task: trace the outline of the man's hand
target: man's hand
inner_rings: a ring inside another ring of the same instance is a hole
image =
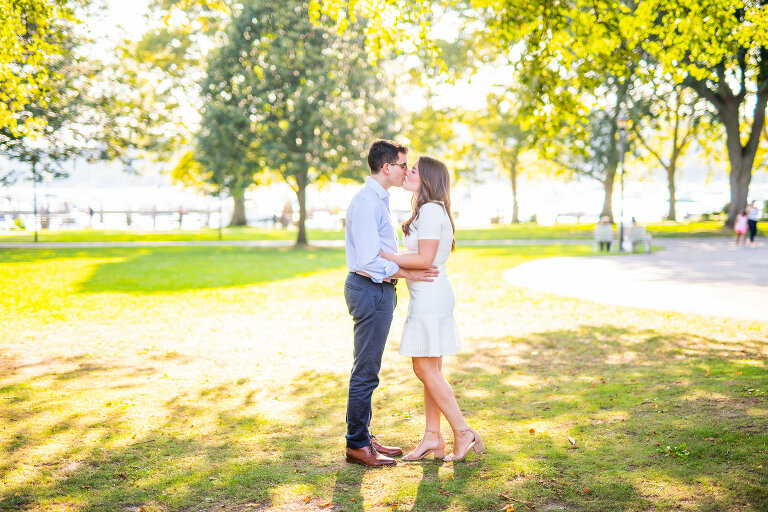
[[[429,269],[423,270],[409,270],[401,268],[393,277],[399,278],[403,278],[414,281],[423,281],[432,282],[439,274],[438,268],[436,265],[432,265]]]

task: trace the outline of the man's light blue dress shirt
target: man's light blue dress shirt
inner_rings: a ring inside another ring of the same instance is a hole
[[[368,177],[364,186],[353,198],[346,212],[346,227],[345,238],[346,258],[348,269],[352,272],[361,271],[369,274],[374,282],[380,283],[383,279],[394,275],[399,269],[398,265],[379,256],[379,250],[389,253],[397,253],[397,236],[395,228],[392,222],[389,207],[389,193],[373,177]]]

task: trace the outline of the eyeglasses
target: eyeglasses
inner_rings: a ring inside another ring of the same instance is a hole
[[[396,165],[400,167],[402,168],[400,169],[406,170],[408,169],[408,165],[407,162],[403,163],[391,162],[387,162],[391,165]]]

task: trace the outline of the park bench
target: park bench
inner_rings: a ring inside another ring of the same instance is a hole
[[[644,226],[637,225],[633,225],[629,229],[628,238],[631,244],[632,252],[636,252],[641,246],[644,253],[649,253],[651,244],[652,236],[649,234]]]
[[[606,242],[610,244],[611,249],[615,247],[614,240],[614,233],[613,228],[611,224],[596,224],[594,231],[594,241],[593,250],[598,253],[600,246],[599,248],[601,242]]]

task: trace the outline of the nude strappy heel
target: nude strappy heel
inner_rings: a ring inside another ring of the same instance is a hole
[[[441,458],[445,457],[445,442],[442,437],[440,431],[434,431],[426,430],[427,433],[432,433],[437,434],[439,440],[439,444],[436,448],[428,449],[418,455],[414,455],[415,451],[402,457],[402,460],[406,462],[411,462],[423,459],[425,457],[431,453],[434,453],[434,458]]]
[[[470,451],[473,450],[478,454],[482,454],[485,450],[484,445],[478,433],[474,430],[470,428],[458,430],[459,433],[472,432],[473,436],[473,440],[468,446],[463,454],[458,455],[453,452],[447,455],[444,459],[447,462],[456,462],[463,461]]]

